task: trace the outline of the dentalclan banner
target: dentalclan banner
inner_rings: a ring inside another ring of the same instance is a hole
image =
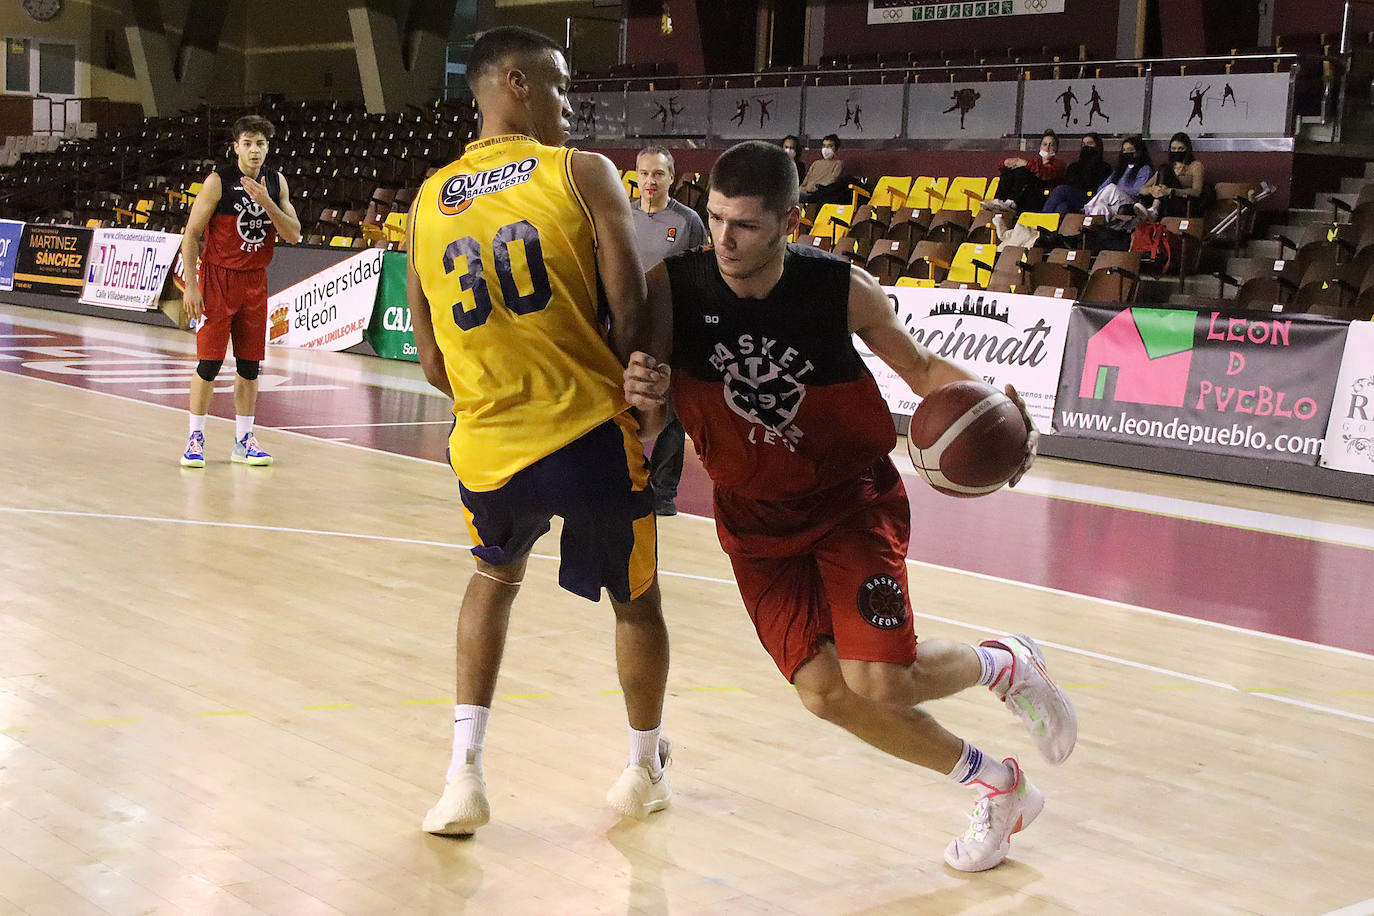
[[[1041,432],[1050,432],[1061,363],[1073,302],[1055,298],[935,288],[884,287],[899,319],[912,337],[939,356],[962,365],[999,389],[1010,383],[1016,387]],[[917,401],[904,381],[877,357],[871,354],[856,335],[855,344],[878,383],[893,415],[911,416]]]
[[[381,273],[383,250],[369,249],[325,269],[271,297],[268,303],[268,343],[280,346],[334,350],[342,350],[361,342],[371,316]]]
[[[127,228],[102,228],[95,231],[89,255],[85,282],[80,301],[84,303],[120,308],[146,310],[155,308],[168,273],[178,256],[181,235]]]
[[[0,290],[12,290],[14,283],[14,273],[24,225],[23,221],[5,220],[0,220]]]
[[[79,297],[85,284],[85,267],[93,233],[91,229],[25,223],[13,275],[13,290],[43,293]]]
[[[1072,312],[1055,413],[1055,431],[1067,435],[1315,465],[1321,453],[1347,331],[1346,323],[1318,318],[1257,317],[1255,313],[1142,308],[1114,309],[1080,306]]]
[[[1321,465],[1329,468],[1374,475],[1374,322],[1356,321],[1350,324],[1322,454]]]

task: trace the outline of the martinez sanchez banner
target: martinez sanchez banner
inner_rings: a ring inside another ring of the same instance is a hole
[[[155,308],[168,273],[178,256],[181,236],[160,232],[127,228],[100,228],[95,231],[88,261],[85,284],[80,299],[84,303],[121,308],[146,310]]]
[[[85,265],[93,233],[91,229],[62,226],[25,224],[13,276],[13,289],[20,291],[48,293],[75,297],[81,294],[85,281]]]
[[[0,290],[12,290],[14,282],[14,273],[24,225],[22,221],[0,220]]]
[[[383,253],[381,279],[371,320],[364,336],[377,355],[385,358],[418,361],[418,354],[414,341],[406,290],[407,255],[401,252],[387,251]]]
[[[1255,313],[1137,308],[1120,310],[1080,306],[1073,310],[1059,386],[1055,430],[1065,435],[1164,446],[1214,453],[1316,465],[1321,450],[1346,335],[1346,323],[1322,319],[1267,317]]]
[[[268,343],[281,346],[335,350],[342,350],[361,342],[372,313],[382,267],[382,250],[369,249],[321,271],[271,297],[268,303]]]
[[[942,357],[962,365],[999,389],[1009,383],[1016,386],[1042,433],[1050,429],[1072,303],[1061,299],[970,290],[904,287],[884,287],[900,321],[914,339]],[[911,416],[917,401],[907,385],[884,363],[870,353],[856,335],[854,344],[876,379],[893,415]]]
[[[1332,406],[1321,462],[1323,467],[1374,475],[1374,323],[1367,321],[1354,321],[1350,325]]]

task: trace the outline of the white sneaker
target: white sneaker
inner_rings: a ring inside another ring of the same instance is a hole
[[[611,808],[626,817],[641,819],[668,806],[672,794],[666,769],[671,760],[671,744],[666,738],[659,738],[658,753],[662,768],[656,778],[652,776],[648,765],[637,763],[628,765],[608,792],[606,798]]]
[[[1010,850],[1010,836],[1030,825],[1043,809],[1045,801],[1043,793],[1027,780],[1015,759],[1009,757],[1003,761],[1015,771],[1017,781],[1010,789],[990,791],[980,796],[970,817],[971,824],[965,834],[952,840],[945,850],[945,861],[956,870],[971,872],[987,870],[1001,864]]]
[[[989,687],[1026,726],[1043,757],[1052,764],[1060,764],[1069,757],[1076,743],[1077,731],[1076,713],[1071,702],[1048,674],[1043,656],[1036,643],[1026,635],[1015,635],[987,641],[980,645],[1002,648],[1013,654],[1013,665]]]
[[[477,828],[489,823],[490,815],[483,776],[478,766],[469,763],[464,765],[456,776],[447,782],[442,796],[426,815],[422,824],[423,830],[431,834],[454,836],[467,836],[473,834]]]

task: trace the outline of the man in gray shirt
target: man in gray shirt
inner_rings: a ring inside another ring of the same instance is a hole
[[[637,180],[641,196],[632,210],[641,260],[646,270],[669,256],[700,247],[706,243],[705,229],[697,213],[670,197],[676,165],[669,150],[658,146],[647,146],[637,156]],[[655,494],[657,516],[676,515],[675,500],[684,460],[685,431],[674,415],[655,441],[650,461],[651,471],[650,482]]]

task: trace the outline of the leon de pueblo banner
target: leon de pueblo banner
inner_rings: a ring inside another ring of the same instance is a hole
[[[0,290],[12,290],[14,282],[14,273],[24,225],[23,221],[5,220],[0,220]]]
[[[83,303],[120,308],[147,310],[156,308],[161,290],[179,251],[181,236],[166,233],[135,229],[102,228],[95,231],[88,260],[85,283],[80,299]]]
[[[381,273],[383,251],[376,249],[369,249],[315,274],[270,298],[268,304],[268,342],[275,345],[333,350],[342,350],[361,342],[370,319]]]
[[[14,271],[13,290],[46,293],[75,297],[80,295],[85,283],[85,267],[93,233],[91,229],[62,226],[25,224]]]
[[[1334,397],[1321,460],[1322,467],[1374,475],[1374,322],[1356,321],[1350,323]]]
[[[884,287],[899,319],[912,338],[940,356],[968,369],[999,390],[1009,383],[1016,386],[1041,432],[1049,432],[1072,303],[1049,297],[934,288]],[[873,374],[893,414],[909,417],[917,403],[908,386],[878,358],[872,355],[856,336],[855,344]]]
[[[1057,432],[1068,435],[1315,465],[1321,452],[1346,333],[1345,323],[1323,319],[1262,317],[1254,313],[1171,309],[1077,307],[1071,318],[1055,415]]]

